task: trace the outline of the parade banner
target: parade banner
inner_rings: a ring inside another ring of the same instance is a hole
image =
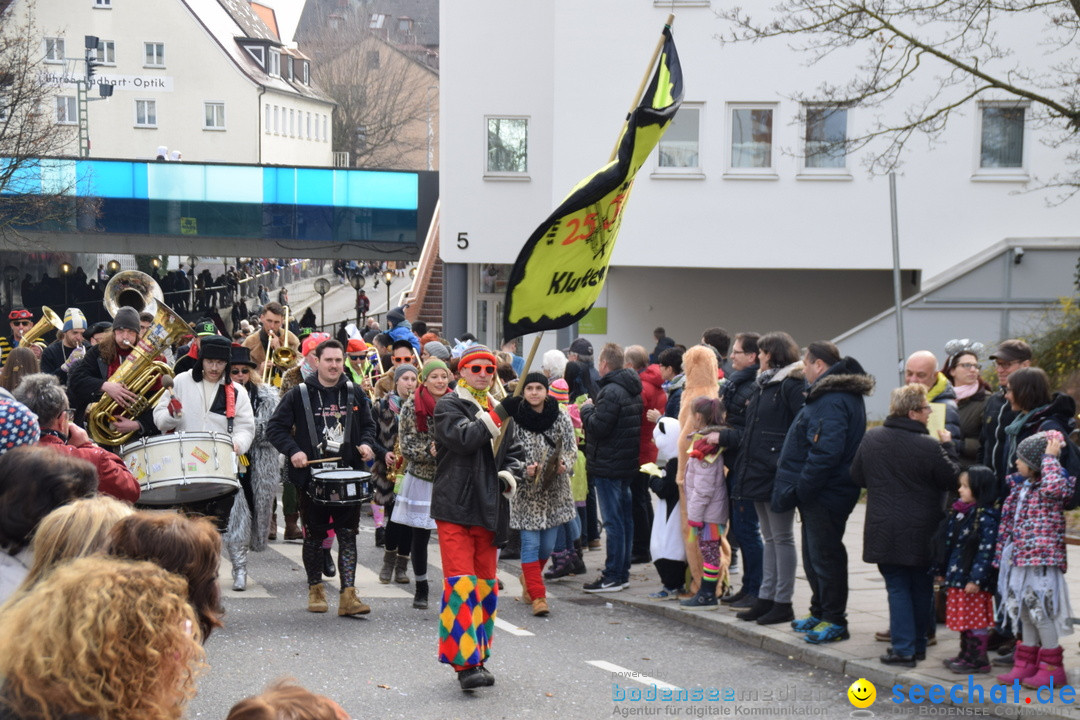
[[[620,135],[615,156],[609,163],[577,184],[559,206],[532,234],[519,254],[509,278],[504,324],[504,337],[511,338],[545,330],[567,327],[582,318],[596,301],[602,288],[635,176],[675,116],[683,97],[682,73],[670,26],[665,26],[659,49],[659,59],[647,89],[629,115]]]

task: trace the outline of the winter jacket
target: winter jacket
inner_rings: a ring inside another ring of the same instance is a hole
[[[945,406],[945,429],[950,432],[955,442],[959,442],[964,437],[957,405],[955,390],[947,378],[943,373],[938,372],[935,385],[927,391],[928,402],[935,404],[941,404]]]
[[[805,403],[805,383],[800,360],[787,366],[760,373],[753,385],[752,393],[745,411],[745,424],[731,484],[732,498],[764,502],[770,501],[779,456],[788,430],[794,419]]]
[[[375,460],[371,468],[373,487],[373,499],[377,504],[386,505],[394,501],[395,496],[394,491],[395,479],[388,476],[388,469],[385,463],[386,452],[396,452],[399,423],[400,404],[396,413],[391,405],[391,400],[398,397],[394,394],[385,396],[375,404],[372,411],[376,429],[376,441],[380,448],[375,450]],[[396,401],[403,404],[403,399]]]
[[[672,380],[665,384],[664,388],[667,395],[667,400],[664,411],[664,416],[678,419],[681,407],[681,399],[685,383],[685,375],[680,373]]]
[[[415,406],[415,395],[411,394],[405,401],[398,417],[398,429],[400,440],[401,452],[407,463],[406,471],[420,479],[430,481],[434,480],[436,469],[436,458],[431,454],[430,449],[435,440],[433,424],[433,418],[429,418],[427,432],[422,432],[417,428]]]
[[[645,416],[651,408],[663,413],[667,402],[667,396],[662,388],[663,382],[658,365],[649,365],[638,374],[642,384],[642,392],[643,410],[640,435],[638,465],[655,462],[657,455],[657,450],[652,438],[652,434],[655,423],[649,422]]]
[[[953,442],[941,444],[929,435],[926,425],[906,417],[889,416],[881,426],[870,429],[863,437],[851,466],[851,477],[856,486],[868,488],[863,546],[863,562],[927,568],[933,564],[933,535],[943,519],[947,492],[954,487],[960,471]]]
[[[229,423],[225,415],[226,407],[225,386],[227,374],[217,382],[212,402],[207,408],[202,382],[194,380],[192,370],[174,377],[174,385],[170,393],[163,393],[154,410],[154,423],[164,432],[176,431],[183,432],[215,432],[229,435],[240,453],[246,453],[253,441],[255,432],[254,414],[247,391],[235,383],[231,383],[235,393],[235,415],[231,434],[228,428]],[[170,401],[175,398],[183,405],[181,417],[173,417],[169,411]]]
[[[985,388],[979,388],[974,394],[958,401],[957,405],[962,433],[962,440],[958,441],[957,446],[961,467],[966,468],[978,462],[984,409],[990,394]]]
[[[986,465],[994,471],[998,479],[997,498],[1003,499],[1008,495],[1007,477],[1011,471],[1009,460],[1009,443],[1004,430],[1015,418],[1017,413],[1012,410],[1001,389],[989,395],[982,411],[982,421],[977,459],[978,464]]]
[[[492,445],[501,432],[486,409],[482,408],[467,389],[459,387],[438,399],[433,417],[437,456],[437,466],[433,484],[431,515],[433,519],[465,526],[479,526],[494,533],[494,544],[500,547],[506,543],[509,533],[509,501],[503,494],[506,473],[520,484],[524,470],[524,453],[509,420],[502,423],[505,431],[497,459]]]
[[[873,391],[874,381],[855,359],[846,357],[828,369],[809,388],[805,405],[799,412],[786,435],[778,463],[771,502],[774,512],[785,512],[797,506],[820,504],[835,512],[851,513],[860,492],[851,480],[850,467],[865,431],[866,417],[863,397]]]
[[[42,352],[40,362],[41,372],[53,374],[57,377],[62,385],[67,385],[69,372],[61,368],[75,349],[75,348],[68,349],[61,340],[56,340],[47,346]],[[83,349],[89,349],[88,346]]]
[[[76,458],[87,461],[94,465],[98,476],[98,488],[100,492],[134,504],[140,497],[140,485],[128,469],[123,459],[90,441],[78,447],[67,444],[60,438],[50,433],[43,433],[39,443]]]
[[[100,399],[103,394],[101,387],[118,368],[128,354],[120,355],[114,340],[109,335],[105,340],[89,348],[83,359],[70,368],[67,389],[72,406],[76,411],[76,422],[84,426],[85,411],[88,405]],[[137,432],[132,439],[159,434],[154,422],[152,406],[136,418],[142,430]]]
[[[419,354],[421,350],[419,340],[409,327],[402,325],[398,325],[387,332],[387,335],[395,342],[401,340],[407,340],[412,344],[415,351]]]
[[[755,387],[755,380],[758,373],[758,364],[734,372],[727,377],[720,390],[720,398],[724,405],[726,427],[719,431],[719,444],[724,450],[724,464],[730,471],[737,466],[737,460],[746,423],[746,411]],[[737,481],[734,477],[728,477],[729,483]]]
[[[642,383],[636,372],[627,368],[621,368],[609,373],[599,380],[599,390],[593,404],[582,406],[580,411],[586,440],[586,456],[588,472],[591,478],[624,479],[628,481],[638,474],[639,468],[638,460],[643,406],[641,395]]]
[[[725,479],[725,465],[721,452],[712,457],[698,458],[690,455],[687,462],[684,485],[688,520],[706,523],[716,523],[727,527],[730,507]],[[693,435],[692,443],[710,433],[721,429],[713,427],[704,429]]]
[[[254,437],[247,453],[250,463],[248,470],[252,491],[253,507],[249,509],[252,515],[248,530],[248,534],[244,535],[242,526],[238,528],[237,537],[248,539],[251,551],[265,550],[271,520],[272,510],[281,475],[282,456],[270,442],[267,433],[269,422],[280,401],[278,388],[267,384],[250,385],[246,387],[254,413],[255,429]]]
[[[292,388],[283,396],[268,425],[267,436],[273,446],[284,455],[288,480],[301,490],[305,490],[311,479],[311,467],[295,468],[290,461],[292,455],[303,451],[310,460],[318,457],[341,456],[340,465],[362,470],[365,466],[357,447],[364,444],[375,449],[375,426],[372,418],[369,398],[354,384],[351,398],[346,397],[346,381],[343,375],[333,387],[326,387],[320,384],[317,373],[303,381],[308,389],[315,423],[314,432],[317,444],[323,444],[326,418],[343,410],[351,412],[350,438],[346,438],[337,452],[321,452],[312,445],[308,414],[305,410],[299,386]],[[340,421],[344,426],[345,420],[343,416]]]
[[[1023,440],[1039,432],[1050,430],[1058,430],[1065,438],[1069,436],[1075,425],[1076,404],[1071,396],[1055,392],[1050,403],[1032,411],[1023,423],[1013,442],[1010,434],[1006,430],[1006,437],[1005,441],[1009,449],[1008,460],[1009,471],[1014,471],[1016,467],[1016,455],[1015,450]],[[1063,455],[1069,451],[1066,445],[1062,450]]]
[[[567,470],[543,484],[538,468],[537,477],[523,476],[510,503],[510,528],[522,530],[545,530],[568,522],[577,515],[571,488],[571,479],[577,454],[576,442],[572,423],[568,414],[560,410],[556,402],[549,398],[545,411],[554,412],[556,420],[550,427],[542,432],[527,429],[516,422],[514,426],[524,454],[524,464],[541,463],[561,440],[561,461]],[[523,403],[514,418],[520,417],[524,413],[537,414]]]
[[[1072,495],[1076,479],[1068,476],[1056,458],[1044,454],[1040,478],[1029,486],[1017,519],[1017,509],[1021,487],[1027,482],[1021,474],[1015,473],[1006,478],[1010,491],[1002,507],[993,566],[1000,567],[1002,549],[1009,543],[1013,544],[1012,565],[1016,567],[1037,566],[1059,567],[1063,573],[1067,571],[1063,503]]]
[[[944,576],[946,587],[963,588],[969,582],[976,583],[981,590],[991,592],[996,590],[996,574],[993,567],[994,554],[1000,518],[1000,512],[994,507],[976,506],[965,512],[951,511],[948,520],[946,539],[947,554],[945,566],[933,569],[935,576]]]

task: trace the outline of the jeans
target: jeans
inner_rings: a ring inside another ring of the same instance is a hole
[[[603,575],[605,579],[624,583],[629,581],[633,535],[632,520],[632,499],[629,480],[604,478],[594,478],[595,487],[606,538],[606,550],[607,554]]]
[[[547,560],[551,554],[562,525],[542,530],[521,530],[521,543],[520,562],[523,564],[540,560]]]
[[[751,595],[758,596],[762,580],[763,545],[760,533],[759,521],[753,501],[742,499],[732,501],[731,527],[735,540],[742,551],[743,563],[742,590]]]
[[[759,520],[764,543],[762,580],[758,597],[780,603],[790,603],[793,595],[797,561],[793,529],[794,519],[794,511],[779,513],[772,512],[769,502],[755,502],[755,507]]]
[[[803,566],[812,591],[810,613],[814,616],[831,623],[846,627],[846,607],[848,596],[848,559],[843,537],[850,510],[839,512],[817,503],[798,506],[802,522],[802,544]]]
[[[888,596],[891,642],[895,653],[904,657],[925,652],[933,597],[933,579],[927,566],[907,566],[879,563],[878,568],[885,581]]]
[[[556,528],[557,533],[553,551],[559,552],[574,548],[574,543],[581,535],[581,522],[579,516],[575,515],[570,521],[561,525]]]

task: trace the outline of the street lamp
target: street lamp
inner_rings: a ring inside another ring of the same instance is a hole
[[[325,317],[325,294],[330,290],[330,282],[325,278],[319,277],[314,283],[314,290],[320,295],[321,301],[321,310],[320,314],[322,321],[322,326],[326,326]]]
[[[6,309],[10,310],[13,306],[14,284],[18,279],[20,271],[18,267],[14,265],[9,265],[4,267],[3,272],[5,283],[5,297]]]
[[[68,279],[73,270],[72,265],[69,263],[65,262],[60,265],[59,270],[64,280],[64,306],[67,307],[68,299]]]
[[[120,264],[117,260],[113,259],[108,262],[106,267],[110,276],[116,273],[120,270]]]
[[[355,290],[359,292],[364,287],[366,280],[358,271],[350,277],[350,283]],[[359,306],[356,309],[356,326],[359,328],[362,321]]]
[[[394,277],[393,271],[388,270],[382,275],[386,286],[387,296],[387,315],[389,314],[391,307],[390,308],[391,296],[391,283]],[[387,318],[387,324],[389,330],[389,322]]]

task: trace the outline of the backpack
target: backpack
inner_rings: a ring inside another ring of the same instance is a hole
[[[1067,434],[1064,443],[1059,460],[1066,473],[1075,479],[1074,489],[1071,496],[1065,501],[1064,510],[1071,510],[1080,507],[1080,446]]]

